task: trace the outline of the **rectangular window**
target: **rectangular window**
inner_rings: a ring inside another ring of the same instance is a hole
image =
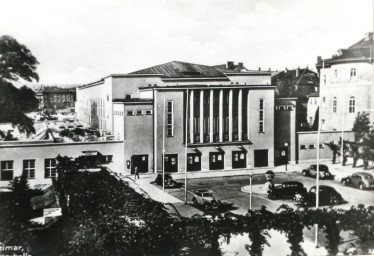
[[[265,126],[264,121],[264,116],[265,112],[264,99],[260,99],[259,106],[259,132],[262,133],[265,131],[264,124]]]
[[[167,117],[166,124],[167,136],[170,137],[174,136],[174,122],[173,101],[167,101],[167,114],[166,112]]]
[[[141,110],[137,110],[136,113],[137,116],[142,116],[143,115],[143,111]]]
[[[130,110],[128,111],[127,112],[127,116],[134,116],[134,111]]]
[[[324,149],[324,144],[320,144],[320,149]]]
[[[337,99],[335,96],[333,99],[333,110],[332,108],[334,114],[335,113],[337,112]]]
[[[23,173],[25,173],[27,178],[30,179],[34,179],[35,177],[35,160],[23,160]]]
[[[309,149],[315,149],[316,148],[314,144],[310,144],[309,147]]]
[[[145,115],[152,115],[152,110],[145,110]]]
[[[113,155],[104,155],[103,157],[103,161],[104,163],[108,163],[112,162],[113,158]]]
[[[56,159],[45,159],[45,178],[52,178],[57,176],[56,173],[56,167],[57,163]]]
[[[355,97],[350,97],[349,104],[349,113],[355,113]]]
[[[300,149],[303,150],[307,149],[306,148],[306,145],[300,145]]]
[[[323,75],[323,84],[326,84],[326,75]]]
[[[1,161],[1,180],[4,181],[8,181],[13,179],[13,161]]]

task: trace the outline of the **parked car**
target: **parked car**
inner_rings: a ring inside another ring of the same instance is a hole
[[[80,141],[80,139],[79,135],[74,135],[72,138],[73,141]]]
[[[342,178],[341,183],[346,186],[350,186],[358,188],[362,190],[369,188],[374,188],[374,179],[372,174],[364,172],[357,172],[353,174],[344,178]]]
[[[267,195],[269,199],[289,198],[293,199],[296,193],[305,194],[307,191],[303,184],[301,182],[295,181],[286,181],[288,182],[284,182],[280,185],[273,187],[267,191]]]
[[[59,126],[60,131],[61,130],[64,130],[65,128],[65,126]]]
[[[72,131],[76,128],[72,125],[70,125],[66,128],[70,131]]]
[[[325,165],[320,164],[319,167],[319,178],[324,179],[329,179],[333,177],[331,173],[329,171],[328,167]],[[303,170],[302,171],[302,175],[305,176],[310,176],[316,178],[317,176],[317,166],[318,165],[315,164],[311,165],[307,168]]]
[[[335,205],[343,203],[344,201],[340,193],[337,192],[333,187],[324,185],[320,185],[319,188],[319,205]],[[307,207],[310,206],[312,207],[316,205],[316,186],[312,186],[314,187],[311,187],[308,193],[297,193],[294,198],[295,205]]]
[[[164,178],[165,184],[165,188],[174,188],[179,187],[179,183],[175,181],[169,173],[165,173]],[[158,174],[155,180],[156,184],[160,186],[162,186],[162,174]]]
[[[219,200],[216,200],[213,194],[213,191],[211,190],[196,190],[192,193],[194,193],[193,198],[192,200],[195,205],[199,205],[204,207],[204,209],[208,211],[211,210],[216,210],[220,208],[222,204]]]

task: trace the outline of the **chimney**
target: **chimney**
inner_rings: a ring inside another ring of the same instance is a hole
[[[243,69],[243,62],[239,62],[238,65],[239,68],[242,69]]]
[[[270,73],[271,69],[270,67],[268,71],[269,71]]]
[[[365,33],[365,41],[367,41],[373,36],[373,32],[367,32],[369,33]]]
[[[317,56],[317,63],[323,62],[322,61],[322,57],[321,56]]]
[[[227,61],[227,69],[232,69],[234,65],[234,62],[232,61]]]
[[[261,67],[260,68],[259,66],[258,71],[261,71]]]

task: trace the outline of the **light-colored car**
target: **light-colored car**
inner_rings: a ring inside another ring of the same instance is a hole
[[[316,178],[317,176],[317,166],[316,164],[312,164],[307,168],[301,171],[303,176],[308,176]],[[320,164],[319,167],[319,178],[324,179],[329,179],[333,178],[333,177],[329,171],[328,167],[325,165]]]
[[[204,210],[213,210],[218,209],[221,207],[221,203],[220,201],[215,199],[214,195],[212,190],[196,190],[195,189],[193,198],[192,200],[195,205],[199,205],[204,207]]]
[[[370,188],[374,188],[374,179],[372,174],[364,172],[357,172],[353,174],[344,178],[342,178],[341,183],[346,186],[350,186],[358,188],[362,190]]]

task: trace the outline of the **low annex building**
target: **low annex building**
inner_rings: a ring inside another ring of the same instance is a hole
[[[77,111],[79,120],[113,135],[125,141],[125,162],[129,172],[133,172],[136,165],[141,173],[162,170],[163,158],[166,172],[184,171],[187,165],[187,171],[235,169],[240,168],[274,166],[274,88],[271,84],[271,71],[249,71],[241,63],[235,64],[231,61],[224,65],[210,66],[175,61],[121,75],[110,75],[97,82],[82,86],[77,89]]]

